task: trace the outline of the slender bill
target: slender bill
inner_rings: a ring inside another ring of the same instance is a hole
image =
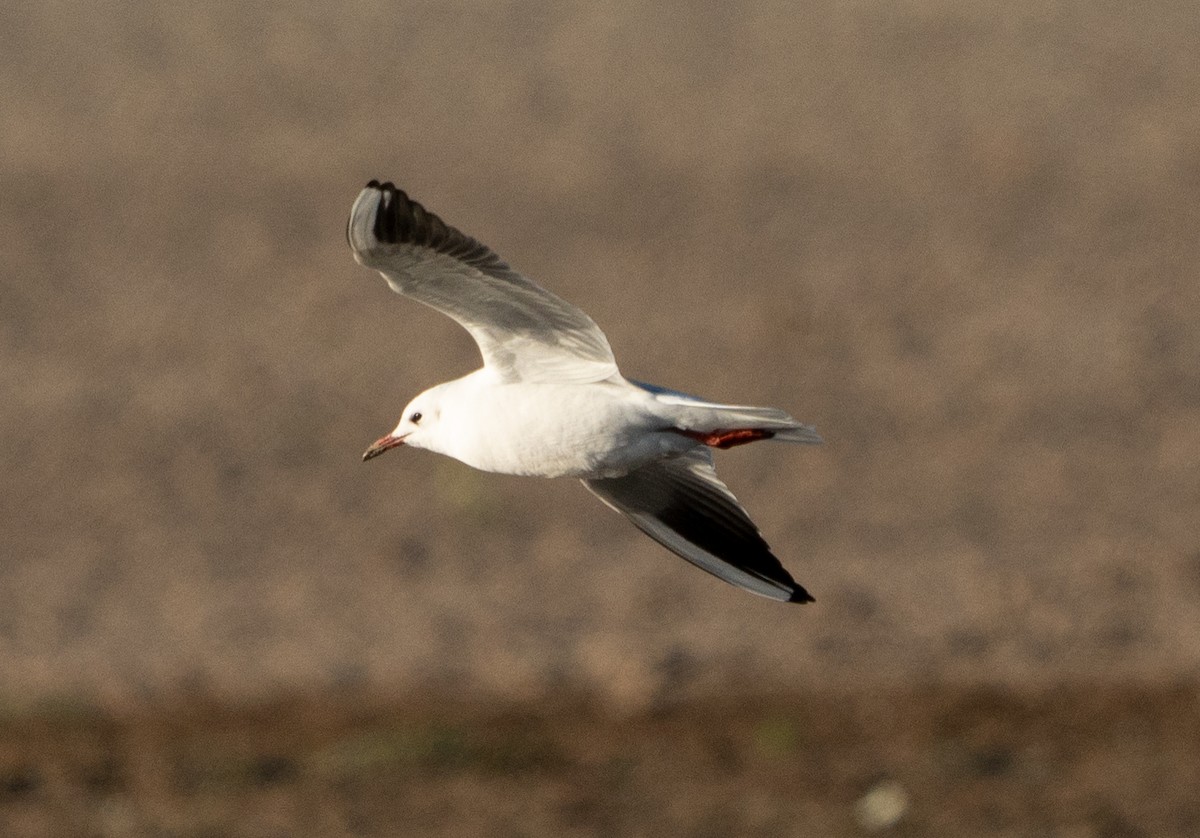
[[[404,444],[404,436],[398,436],[386,435],[375,442],[363,453],[363,461],[366,461],[379,455],[392,448],[400,446]]]

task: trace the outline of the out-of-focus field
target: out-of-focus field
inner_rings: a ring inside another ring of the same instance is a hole
[[[51,3],[0,8],[0,603],[0,822],[13,834],[624,834],[854,834],[853,803],[879,779],[896,778],[911,799],[897,832],[1104,835],[1195,834],[1200,810],[1179,779],[1200,759],[1195,690],[1200,674],[1200,42],[1193,4],[906,3],[714,4],[198,4],[194,7]],[[388,178],[600,322],[628,375],[720,399],[777,405],[816,425],[828,442],[817,450],[756,445],[719,455],[720,471],[816,604],[788,609],[722,585],[656,547],[575,484],[484,475],[423,452],[399,451],[364,466],[358,457],[416,391],[474,368],[476,348],[451,321],[396,297],[351,259],[342,235],[349,203],[370,177]]]
[[[1190,687],[1178,685],[1149,689],[1089,685],[1039,694],[976,688],[829,692],[751,701],[707,700],[634,717],[616,717],[579,698],[487,708],[455,702],[396,705],[333,698],[249,708],[179,701],[167,712],[98,716],[54,716],[0,726],[0,829],[6,835],[336,836],[369,835],[652,836],[987,835],[1189,836],[1200,830],[1196,793],[1200,778],[1194,732],[1200,724],[1200,708]]]

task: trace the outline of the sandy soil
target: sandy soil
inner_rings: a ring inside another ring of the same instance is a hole
[[[1149,5],[908,3],[664,4],[383,4],[139,8],[51,3],[0,8],[0,473],[0,712],[17,727],[72,716],[112,719],[119,741],[137,739],[147,709],[145,759],[171,759],[175,713],[198,731],[229,707],[315,701],[331,719],[355,719],[360,696],[406,697],[418,709],[454,695],[472,731],[492,706],[521,707],[532,730],[571,740],[562,695],[583,696],[598,714],[576,722],[598,742],[621,742],[619,719],[775,697],[790,708],[833,690],[853,707],[938,686],[933,707],[990,696],[967,715],[1018,744],[1031,717],[1047,731],[1114,695],[1114,717],[1059,741],[1072,816],[1053,819],[1032,791],[1004,791],[994,823],[1009,834],[1184,834],[1197,823],[1182,794],[1156,809],[1150,793],[1178,768],[1187,693],[1200,677],[1200,283],[1200,63],[1193,4],[1158,0]],[[777,405],[816,425],[828,442],[819,450],[752,445],[720,455],[719,469],[817,603],[786,609],[722,585],[659,549],[573,484],[488,476],[416,451],[358,462],[412,394],[475,366],[475,347],[452,323],[396,298],[348,256],[342,226],[356,190],[370,177],[387,177],[599,321],[628,375],[716,398]],[[846,742],[846,769],[797,791],[821,832],[849,830],[849,807],[879,770],[910,788],[913,834],[941,828],[934,788],[1009,789],[1012,777],[986,778],[864,756],[899,731],[883,724]],[[127,785],[109,830],[191,835],[278,796],[281,825],[305,817],[289,804],[314,789],[304,755],[287,757],[286,780],[215,802]],[[589,768],[521,775],[560,803],[584,787],[579,831],[652,831],[660,816],[699,834],[771,829],[776,804],[724,810],[680,779],[671,813],[621,812],[588,800]],[[13,761],[0,817],[33,835],[95,816],[69,804],[71,758],[46,768],[36,742],[14,732],[4,741]],[[474,790],[499,807],[505,776],[454,770],[419,787],[448,811]],[[246,742],[316,741],[304,713],[244,725]],[[818,737],[834,752],[840,704],[823,698]],[[88,749],[90,722],[61,733],[66,751]],[[757,763],[726,781],[748,791],[770,772]],[[363,807],[384,807],[383,779],[366,781]],[[556,809],[528,830],[563,830],[572,817]],[[292,828],[250,818],[244,834],[285,834]],[[898,718],[937,729],[915,698]],[[937,731],[898,755],[936,752]],[[743,732],[762,721],[749,710],[728,717]],[[201,696],[214,715],[197,714],[179,696]],[[588,765],[589,756],[565,748],[562,766]],[[655,769],[630,768],[639,788]]]

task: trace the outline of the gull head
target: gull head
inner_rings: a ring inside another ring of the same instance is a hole
[[[392,432],[373,443],[363,454],[363,461],[371,459],[390,449],[403,445],[416,448],[429,448],[431,440],[436,437],[437,423],[441,413],[439,400],[435,388],[416,397],[405,408],[397,426]]]

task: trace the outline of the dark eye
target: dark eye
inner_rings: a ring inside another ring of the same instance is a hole
[[[414,424],[418,424],[422,418],[422,413],[419,411],[415,411],[409,417],[410,421]]]

